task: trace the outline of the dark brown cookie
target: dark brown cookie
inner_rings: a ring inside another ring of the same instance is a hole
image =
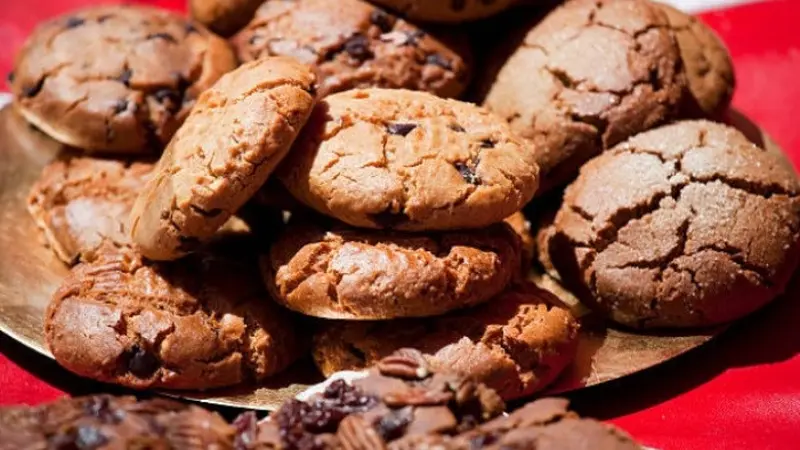
[[[427,366],[421,354],[413,350],[405,349],[381,361],[365,378],[353,381],[352,386],[341,380],[333,382],[324,391],[307,401],[291,400],[250,434],[258,449],[380,449],[407,436],[450,434],[469,429],[501,414],[505,405],[496,393],[484,385],[460,376],[436,371]]]
[[[86,377],[139,389],[159,387],[177,389],[203,389],[231,385],[250,380],[261,380],[284,369],[302,354],[304,348],[291,316],[271,301],[258,276],[254,259],[243,253],[219,254],[197,254],[175,263],[150,264],[132,251],[107,251],[93,262],[76,266],[54,295],[45,318],[45,336],[49,348],[58,362],[71,371]]]
[[[28,120],[56,139],[69,145],[91,151],[105,151],[123,153],[142,153],[162,148],[185,119],[200,93],[209,87],[222,75],[236,67],[235,55],[226,42],[199,25],[167,11],[137,6],[101,6],[80,10],[51,20],[39,26],[16,57],[12,89],[17,107]]]
[[[206,26],[214,32],[226,37],[235,33],[245,26],[253,17],[257,9],[265,0],[188,0],[188,9],[191,17],[196,21]]]
[[[540,193],[569,181],[583,163],[604,149],[677,116],[687,83],[678,46],[666,15],[660,7],[648,0],[574,0],[556,9],[530,30],[521,45],[500,70],[483,104],[508,121],[515,132],[531,141],[542,173],[543,185]]]
[[[762,306],[782,292],[797,264],[800,235],[800,185],[793,170],[785,164],[784,157],[753,145],[738,131],[720,124],[703,121],[687,121],[659,128],[636,136],[584,165],[577,180],[568,189],[555,221],[555,234],[549,242],[550,258],[565,284],[586,302],[622,324],[642,328],[703,326],[734,320]]]
[[[311,113],[314,105],[313,85],[316,80],[309,68],[288,57],[273,57],[248,63],[225,75],[210,89],[203,93],[189,116],[163,154],[151,178],[135,202],[131,215],[131,236],[144,255],[152,260],[170,260],[179,258],[213,236],[217,229],[221,226],[258,191],[287,152]]]
[[[253,21],[232,40],[242,62],[268,56],[291,56],[314,67],[318,75],[320,96],[356,88],[376,87],[399,88],[428,91],[442,97],[456,97],[462,93],[469,81],[469,70],[465,61],[467,40],[452,33],[440,39],[393,15],[360,0],[274,0],[263,3]]]
[[[276,299],[289,308],[311,316],[334,319],[377,320],[404,317],[421,317],[437,315],[483,302],[498,294],[518,273],[520,265],[520,240],[506,224],[499,224],[480,230],[439,233],[417,234],[361,230],[339,225],[324,227],[315,224],[293,222],[262,259],[262,270],[268,286]]]
[[[379,4],[393,10],[410,19],[423,21],[449,23],[458,23],[485,18],[498,13],[513,5],[518,0],[373,0],[373,3]]]
[[[28,198],[28,209],[43,235],[47,244],[64,263],[71,265],[82,259],[90,259],[106,239],[119,246],[130,245],[128,217],[135,198],[150,175],[153,165],[149,163],[130,162],[79,157],[67,157],[46,166],[37,182],[32,188]]]
[[[331,322],[324,325],[314,338],[313,355],[316,363],[325,376],[344,370],[358,370],[371,366],[400,348],[413,348],[420,351],[434,370],[453,371],[466,375],[493,388],[505,401],[524,397],[542,389],[555,379],[574,358],[577,349],[578,333],[578,322],[567,309],[559,306],[560,302],[551,294],[530,283],[526,283],[509,289],[481,306],[452,314],[433,318],[385,322]]]
[[[138,401],[132,397],[111,397],[104,394],[88,397],[62,399],[52,403],[34,407],[19,407],[0,409],[0,447],[7,449],[156,449],[168,448],[195,450],[232,448],[236,430],[218,415],[200,408],[160,398]]]
[[[428,93],[403,90],[365,89],[335,94],[321,100],[277,175],[294,197],[320,212],[357,227],[419,231],[480,228],[500,221],[523,207],[532,197],[538,186],[538,170],[533,149],[516,137],[504,121],[484,109],[468,103],[438,98]]]

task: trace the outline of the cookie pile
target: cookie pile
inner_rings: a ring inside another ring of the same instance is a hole
[[[322,374],[371,367],[403,346],[416,349],[424,365],[469,374],[507,400],[531,395],[553,381],[576,356],[579,321],[555,296],[525,279],[531,264],[540,265],[601,316],[630,328],[682,328],[717,324],[742,317],[781,294],[796,266],[800,236],[800,183],[783,156],[762,149],[723,122],[736,84],[725,45],[701,22],[667,6],[645,0],[571,0],[525,26],[513,51],[472,55],[468,27],[433,27],[429,24],[470,22],[512,8],[511,1],[376,1],[378,7],[361,0],[190,1],[194,21],[156,9],[129,6],[95,7],[51,20],[36,29],[17,58],[12,84],[15,110],[50,136],[74,148],[46,168],[27,201],[48,245],[72,270],[48,308],[44,331],[51,351],[62,366],[83,376],[137,388],[206,389],[266,379],[310,353]],[[496,16],[494,33],[506,38],[514,34]],[[457,440],[424,445],[468,446]],[[510,417],[499,428],[516,426]]]

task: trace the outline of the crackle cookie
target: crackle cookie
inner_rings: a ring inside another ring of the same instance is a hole
[[[749,142],[740,132],[721,124],[704,121],[686,121],[642,133],[587,163],[574,183],[569,186],[554,223],[555,231],[549,242],[550,259],[567,287],[587,303],[621,324],[639,328],[704,326],[726,322],[750,313],[782,293],[797,264],[800,235],[800,183],[782,155],[764,150]]]
[[[355,380],[350,384],[342,380],[333,381],[323,392],[305,401],[290,400],[267,420],[258,425],[251,419],[247,427],[239,426],[244,441],[254,443],[255,449],[385,449],[403,445],[406,439],[418,436],[454,434],[474,427],[500,415],[506,406],[496,393],[482,384],[450,372],[438,371],[428,365],[420,353],[409,349],[403,349],[379,362],[365,378]]]
[[[203,93],[189,116],[163,154],[151,178],[135,202],[131,215],[132,237],[142,253],[152,260],[167,260],[179,258],[207,239],[257,192],[289,149],[313,109],[315,77],[307,67],[288,57],[273,57],[248,63],[225,75],[210,89]]]
[[[84,157],[68,157],[54,162],[45,167],[39,179],[31,189],[27,202],[28,210],[42,233],[46,243],[65,264],[72,265],[82,259],[90,259],[104,241],[109,240],[118,246],[130,245],[128,217],[135,198],[143,187],[153,168],[151,163],[99,159]]]
[[[542,173],[543,188],[540,193],[569,181],[585,161],[636,133],[647,130],[678,115],[687,82],[682,66],[681,54],[666,14],[660,6],[647,0],[574,0],[556,9],[530,30],[519,47],[501,68],[482,104],[509,122],[513,131],[530,140]]]
[[[107,395],[95,395],[90,397],[66,398],[50,403],[34,407],[24,406],[0,409],[0,447],[8,449],[164,449],[168,448],[194,450],[219,449],[231,448],[236,436],[236,429],[228,424],[221,416],[198,407],[160,398],[138,401],[132,397],[114,397]]]
[[[462,102],[438,98],[428,93],[403,90],[365,89],[338,93],[320,101],[306,127],[278,172],[278,176],[294,197],[320,212],[357,227],[417,231],[480,228],[500,221],[517,211],[531,199],[538,186],[538,170],[533,149],[514,135],[505,122],[482,108]]]
[[[463,92],[469,81],[469,71],[465,59],[468,55],[466,38],[452,33],[440,39],[397,17],[360,0],[270,0],[261,6],[252,22],[232,40],[241,61],[248,61],[267,56],[291,56],[314,67],[318,76],[320,96],[355,88],[378,87],[428,91],[442,97],[456,97]]]
[[[275,299],[289,308],[307,315],[331,319],[374,320],[404,317],[422,317],[436,315],[484,302],[499,293],[520,272],[520,240],[506,224],[499,224],[480,230],[419,234],[362,230],[339,225],[323,227],[314,223],[297,221],[289,224],[286,233],[278,239],[261,261],[263,275]]]
[[[486,18],[502,11],[515,4],[518,0],[371,0],[372,2],[393,10],[405,17],[414,20],[448,23],[457,23]]]
[[[231,36],[245,26],[253,17],[256,11],[265,0],[188,0],[188,10],[192,19],[208,27],[208,28],[222,36]]]
[[[45,334],[47,345],[59,364],[81,376],[134,388],[206,389],[237,384],[246,381],[259,381],[283,370],[303,353],[302,337],[297,336],[293,318],[271,301],[258,275],[256,260],[244,252],[232,252],[230,243],[219,243],[231,253],[196,254],[177,263],[147,263],[136,252],[105,248],[94,261],[76,266],[54,295],[46,313]]]
[[[551,294],[529,283],[512,287],[481,306],[452,314],[433,318],[382,322],[327,322],[314,337],[313,354],[315,362],[322,373],[327,376],[342,370],[358,370],[371,366],[400,348],[412,348],[420,350],[430,365],[440,370],[450,370],[467,375],[495,390],[505,400],[521,398],[540,390],[552,382],[575,357],[578,338],[578,322],[567,309],[559,306],[560,302]]]
[[[200,93],[209,87],[222,75],[236,67],[236,57],[228,44],[199,25],[167,11],[137,6],[100,6],[80,10],[51,20],[39,26],[16,57],[11,89],[15,96],[15,105],[28,121],[63,143],[86,150],[122,153],[147,153],[163,148],[189,113]]]

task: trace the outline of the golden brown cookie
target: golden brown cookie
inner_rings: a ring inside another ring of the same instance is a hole
[[[782,292],[797,264],[800,232],[800,185],[793,170],[784,163],[784,157],[753,145],[737,130],[708,121],[686,121],[656,129],[636,136],[584,165],[577,180],[568,188],[554,224],[555,232],[549,243],[550,259],[566,285],[586,302],[619,323],[639,328],[704,326],[730,321],[754,311]]]
[[[499,224],[480,230],[422,234],[361,230],[339,225],[324,227],[312,222],[291,222],[285,232],[262,259],[262,273],[275,299],[289,308],[310,316],[335,319],[373,320],[407,317],[426,317],[474,305],[488,300],[500,292],[519,273],[521,249],[518,238],[506,224]]]
[[[320,101],[306,127],[277,174],[294,197],[320,212],[355,226],[413,231],[479,228],[498,222],[518,210],[531,199],[538,186],[538,169],[532,148],[516,138],[504,121],[479,107],[459,101],[441,99],[427,93],[402,90],[366,89],[338,93]]]
[[[522,137],[531,140],[542,173],[543,187],[540,193],[569,181],[583,163],[604,149],[677,116],[687,82],[682,66],[680,51],[663,9],[648,0],[576,0],[567,3],[552,12],[530,30],[520,46],[502,67],[484,101],[484,105],[508,121],[512,129]]]
[[[260,188],[286,153],[310,114],[314,104],[313,85],[316,79],[307,67],[290,58],[276,56],[249,63],[222,77],[213,87],[202,94],[195,107],[162,156],[152,177],[136,201],[132,213],[132,238],[146,257],[156,260],[176,259],[206,240]]]
[[[452,370],[481,382],[493,389],[505,400],[524,397],[542,389],[555,379],[575,357],[578,339],[578,322],[568,309],[558,306],[560,302],[550,293],[540,289],[531,283],[526,283],[508,289],[483,305],[467,310],[439,317],[387,322],[329,322],[315,335],[313,349],[314,361],[325,376],[344,370],[358,370],[371,366],[400,348],[413,348],[421,351],[431,366],[439,370]]]
[[[200,93],[209,87],[222,75],[236,67],[235,55],[228,44],[199,25],[167,11],[138,6],[100,6],[80,10],[48,21],[38,27],[17,56],[11,88],[16,98],[15,105],[26,119],[59,141],[89,151],[104,151],[122,153],[144,153],[162,149],[189,113]]]
[[[226,37],[235,33],[245,26],[252,18],[258,8],[266,0],[188,0],[188,8],[190,16],[196,21],[206,26],[214,32]]]
[[[378,87],[428,91],[442,97],[456,97],[462,93],[469,81],[470,76],[464,54],[468,53],[465,37],[451,33],[440,39],[399,18],[361,0],[271,0],[261,6],[252,22],[232,40],[241,61],[248,61],[266,56],[289,55],[315,68],[319,81],[320,96],[355,88]]]
[[[54,295],[45,317],[45,334],[47,345],[59,364],[81,376],[134,388],[204,389],[261,380],[284,369],[303,354],[304,346],[291,316],[272,302],[259,279],[256,260],[246,253],[231,251],[230,245],[221,243],[230,253],[196,254],[178,262],[148,263],[133,251],[109,249],[92,262],[76,266]]]
[[[396,11],[403,16],[414,20],[449,23],[457,23],[485,18],[498,13],[513,5],[517,0],[371,0],[375,3]]]
[[[41,231],[47,244],[64,263],[71,265],[82,259],[91,258],[104,241],[108,240],[118,246],[130,245],[129,213],[135,199],[154,167],[151,163],[110,160],[84,157],[67,157],[47,165],[36,183],[32,188],[28,198],[28,210]]]

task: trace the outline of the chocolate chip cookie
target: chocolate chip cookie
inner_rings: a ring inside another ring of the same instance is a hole
[[[167,11],[137,6],[101,6],[80,10],[48,21],[38,27],[16,57],[12,87],[16,106],[29,121],[59,141],[85,150],[124,153],[144,153],[163,148],[189,113],[198,95],[236,65],[235,56],[228,44],[199,25]]]
[[[257,192],[286,153],[313,109],[315,77],[307,67],[288,57],[273,57],[248,63],[225,75],[211,88],[203,93],[189,116],[163,154],[151,178],[134,204],[131,219],[133,239],[145,256],[155,260],[171,260],[184,255],[212,236],[217,229]]]
[[[415,20],[435,22],[456,23],[480,19],[499,13],[514,4],[517,0],[371,0],[375,3],[396,11],[405,17]]]
[[[793,170],[785,164],[783,156],[762,149],[749,142],[741,133],[724,125],[705,121],[685,121],[642,133],[584,165],[577,180],[566,190],[564,201],[555,219],[555,233],[549,244],[550,258],[564,282],[584,301],[620,323],[639,328],[704,326],[726,322],[754,311],[782,292],[797,264],[800,235],[800,185]]]
[[[361,230],[339,225],[324,227],[310,223],[293,222],[262,259],[262,271],[268,286],[276,300],[293,310],[312,316],[333,319],[375,320],[405,317],[421,317],[437,315],[483,302],[498,294],[518,273],[520,265],[520,240],[506,224],[499,224],[480,230],[422,234]]]
[[[551,294],[529,283],[511,288],[481,306],[460,312],[434,318],[383,322],[329,322],[314,337],[313,353],[315,362],[325,376],[344,370],[359,370],[372,365],[400,348],[413,348],[419,350],[434,369],[450,370],[467,375],[495,390],[505,400],[521,398],[540,390],[553,381],[574,358],[577,348],[579,323],[566,308],[559,306],[560,302]]]
[[[65,398],[52,403],[34,407],[19,407],[0,409],[0,434],[3,448],[14,449],[52,449],[167,448],[199,450],[231,448],[235,438],[236,430],[217,414],[200,408],[160,398],[138,401],[132,397],[112,397],[105,394],[80,398]]]
[[[469,80],[469,72],[465,59],[468,55],[468,47],[465,38],[452,33],[440,39],[393,15],[360,0],[275,0],[266,2],[261,6],[252,22],[232,40],[241,61],[248,61],[267,56],[289,55],[315,68],[319,79],[319,96],[356,88],[379,87],[429,91],[441,97],[456,97],[463,92]]]
[[[459,101],[442,99],[427,93],[402,90],[366,89],[338,93],[320,101],[306,127],[277,174],[294,197],[320,212],[357,227],[406,230],[410,231],[479,228],[498,222],[517,211],[531,199],[538,186],[538,169],[533,148],[516,138],[505,122],[482,108]]]
[[[256,261],[245,253],[230,251],[231,243],[219,243],[232,253],[195,254],[179,262],[154,264],[146,262],[136,252],[112,249],[102,253],[93,262],[76,266],[54,295],[45,317],[45,334],[47,345],[59,364],[81,376],[134,388],[208,389],[252,380],[259,381],[284,369],[302,354],[304,347],[291,316],[271,301],[258,276]]]
[[[46,166],[37,182],[32,188],[28,198],[28,210],[42,233],[47,244],[64,263],[71,265],[82,259],[89,259],[106,240],[118,246],[130,245],[128,217],[135,198],[143,187],[153,167],[151,163],[110,160],[81,157],[65,157]]]
[[[191,17],[196,21],[203,24],[213,31],[223,36],[230,36],[238,31],[242,28],[251,20],[259,6],[265,1],[263,0],[188,0],[188,9]]]
[[[552,12],[530,30],[520,46],[500,70],[484,101],[484,105],[508,121],[515,132],[531,141],[542,173],[543,185],[540,193],[569,181],[585,161],[636,133],[647,130],[678,115],[687,82],[682,66],[681,54],[667,17],[662,8],[647,0],[578,0],[568,2]]]
[[[419,352],[405,349],[382,360],[367,377],[348,384],[342,380],[334,381],[323,392],[306,401],[290,400],[256,429],[252,426],[247,441],[256,443],[255,447],[262,449],[373,449],[390,448],[416,436],[452,434],[469,429],[500,415],[505,405],[496,393],[484,385],[451,373],[439,372],[428,366]]]

